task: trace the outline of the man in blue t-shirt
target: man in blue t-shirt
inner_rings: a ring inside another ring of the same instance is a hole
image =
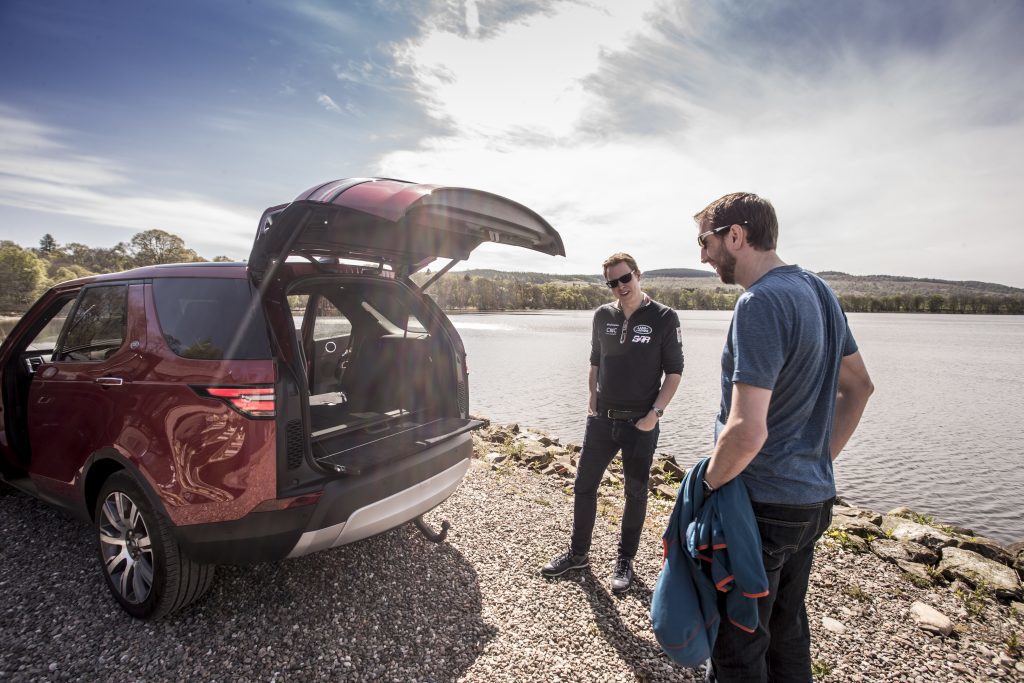
[[[733,193],[716,200],[695,215],[702,262],[711,264],[725,284],[739,284],[746,290],[737,301],[722,358],[722,403],[715,430],[716,443],[704,478],[705,492],[710,493],[740,475],[748,489],[761,536],[764,563],[769,582],[769,595],[759,601],[759,627],[751,634],[726,621],[719,628],[708,680],[811,682],[810,637],[805,601],[815,541],[829,527],[835,491],[832,464],[858,425],[873,386],[837,298],[821,279],[795,265],[787,265],[776,254],[778,222],[770,202],[751,193]]]

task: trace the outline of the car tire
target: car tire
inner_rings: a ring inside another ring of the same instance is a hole
[[[144,620],[158,619],[185,607],[201,597],[212,584],[216,566],[195,563],[183,554],[172,532],[169,520],[158,512],[142,488],[128,472],[120,471],[113,474],[104,482],[96,503],[94,518],[100,564],[109,589],[121,607],[133,617]]]

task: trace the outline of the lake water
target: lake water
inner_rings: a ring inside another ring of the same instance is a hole
[[[850,314],[848,318],[876,387],[859,428],[835,465],[838,491],[848,502],[883,512],[902,504],[946,522],[972,527],[977,533],[1005,542],[1024,540],[1024,506],[1021,502],[1024,468],[1021,434],[1024,419],[1024,318],[1016,316],[968,316],[893,314]],[[470,375],[470,411],[500,423],[513,422],[542,429],[568,442],[581,443],[586,410],[591,311],[460,315],[451,316],[466,345]],[[732,312],[680,311],[686,365],[680,389],[663,419],[658,451],[673,454],[684,467],[711,453],[719,396],[720,355]]]

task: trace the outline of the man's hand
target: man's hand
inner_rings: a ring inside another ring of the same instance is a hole
[[[653,409],[648,412],[649,413],[634,424],[640,430],[646,432],[652,431],[657,424],[659,419]]]

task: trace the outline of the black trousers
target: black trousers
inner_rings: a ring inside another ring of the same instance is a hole
[[[604,473],[618,451],[622,450],[625,496],[625,503],[618,552],[619,556],[631,559],[636,555],[646,514],[650,469],[660,430],[657,424],[653,430],[646,432],[638,429],[632,420],[615,420],[600,415],[588,416],[586,429],[575,482],[574,519],[571,549],[574,554],[585,554],[589,551],[597,510],[597,492]]]
[[[708,679],[722,683],[811,683],[810,633],[805,604],[815,542],[831,524],[833,499],[809,505],[786,505],[751,502],[761,537],[764,564],[769,582],[769,596],[759,599],[759,625],[753,633],[747,633],[724,618],[720,625],[712,656],[713,672],[709,672]]]

